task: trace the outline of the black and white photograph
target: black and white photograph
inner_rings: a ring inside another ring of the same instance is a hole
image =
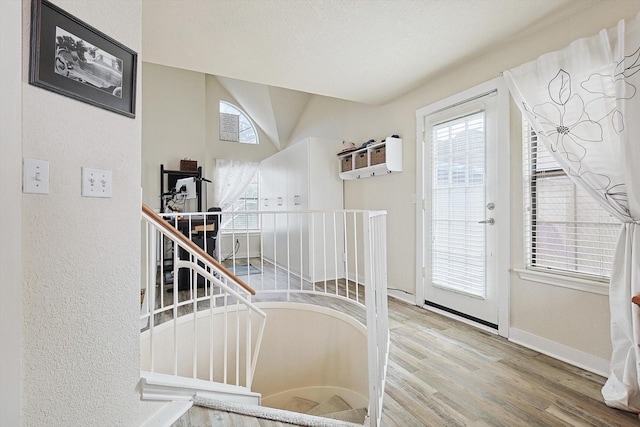
[[[131,118],[135,118],[137,53],[126,46],[46,0],[32,0],[30,62],[29,83],[79,101],[124,115]]]
[[[122,98],[122,60],[95,46],[59,27],[56,27],[55,62],[54,72],[79,82],[86,84],[113,95]]]

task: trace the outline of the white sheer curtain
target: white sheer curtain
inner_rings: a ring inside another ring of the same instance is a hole
[[[247,188],[258,169],[259,163],[233,160],[216,159],[213,174],[213,206],[220,207],[224,210],[228,206],[240,198]]]
[[[564,50],[544,55],[534,61],[505,72],[504,75],[512,95],[520,108],[541,140],[576,183],[587,191],[623,223],[611,272],[610,289],[611,335],[613,349],[609,377],[601,392],[608,406],[636,412],[640,411],[640,393],[638,381],[640,377],[640,309],[631,303],[631,297],[640,293],[640,170],[640,95],[636,94],[640,81],[640,15],[630,21],[620,21],[615,29],[603,30],[596,36],[575,41]]]

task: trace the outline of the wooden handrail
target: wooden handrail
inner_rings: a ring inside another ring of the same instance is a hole
[[[256,291],[244,282],[229,270],[183,234],[173,227],[166,227],[172,235],[183,244],[196,252],[208,262],[212,264],[221,270],[240,286],[252,295],[256,295]],[[147,215],[160,224],[172,225],[145,204],[142,204],[142,211]]]

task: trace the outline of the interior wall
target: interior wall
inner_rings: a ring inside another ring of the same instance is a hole
[[[269,138],[258,128],[259,145],[252,145],[219,140],[219,101],[223,100],[238,105],[237,101],[223,88],[215,77],[196,72],[143,62],[142,65],[144,109],[142,123],[142,182],[144,203],[155,209],[160,209],[160,164],[164,164],[167,169],[179,170],[180,159],[189,158],[198,161],[198,165],[203,167],[203,177],[213,180],[213,167],[216,158],[259,162],[277,151]],[[213,185],[203,182],[203,209],[210,207],[207,200],[212,200]],[[188,210],[196,210],[195,202],[189,202]]]
[[[259,141],[258,145],[240,143],[228,141],[221,141],[219,137],[219,101],[225,101],[240,107],[239,103],[224,89],[215,76],[206,75],[206,116],[205,127],[206,131],[205,160],[207,167],[204,173],[208,179],[213,180],[213,168],[215,164],[215,159],[238,160],[258,162],[276,153],[278,150],[268,136],[254,123],[257,128]],[[207,185],[207,200],[213,200],[213,185]]]
[[[350,396],[363,396],[365,403],[368,392],[366,331],[363,326],[349,317],[329,309],[319,307],[312,310],[307,306],[293,303],[260,303],[260,307],[268,315],[263,339],[253,381],[253,389],[263,395],[268,406],[285,408],[290,399],[287,391],[296,389],[296,395],[307,399],[321,401],[332,396],[321,396],[321,392],[327,393],[337,389],[343,389],[352,392],[340,397],[350,400]],[[364,403],[359,399],[349,402],[356,407]],[[323,360],[318,360],[320,353],[324,355]],[[330,390],[324,391],[323,386]]]
[[[534,59],[541,54],[563,48],[577,38],[590,36],[603,28],[610,28],[620,19],[634,17],[640,9],[640,2],[625,0],[613,0],[605,2],[592,2],[581,11],[548,26],[541,25],[523,30],[521,34],[493,51],[482,52],[394,101],[382,106],[373,106],[318,96],[312,98],[286,146],[309,136],[340,139],[359,144],[371,138],[379,140],[392,134],[399,134],[403,139],[403,173],[345,182],[345,209],[384,209],[388,211],[388,287],[412,301],[416,292],[416,207],[412,199],[416,189],[416,131],[415,110],[494,78],[504,70]],[[610,358],[608,298],[604,296],[524,281],[511,274],[511,327],[604,359]],[[522,228],[521,135],[517,110],[512,105],[511,156],[511,240],[512,268],[523,267],[522,244]],[[274,147],[261,145],[260,150],[218,140],[217,120],[205,120],[205,165],[211,165],[216,157],[260,161],[276,151]],[[216,111],[220,99],[234,102],[213,76],[206,76],[206,118]],[[145,91],[157,90],[145,81]],[[204,176],[211,178],[211,171],[207,166]],[[157,170],[158,165],[150,165],[148,170]],[[155,126],[155,121],[143,125]],[[182,125],[173,123],[178,130]]]
[[[444,74],[390,103],[376,107],[317,96],[312,97],[292,139],[298,139],[308,136],[339,138],[359,144],[371,138],[378,140],[393,133],[398,133],[403,140],[403,173],[345,182],[345,209],[386,209],[388,213],[388,283],[390,289],[396,289],[408,299],[414,299],[416,287],[416,209],[412,201],[416,186],[416,110],[498,76],[502,71],[534,59],[541,54],[563,48],[577,38],[591,36],[601,29],[613,27],[619,19],[632,18],[640,11],[640,3],[623,0],[597,2],[577,13],[550,26],[536,30],[524,29],[521,35],[512,39],[499,48],[453,67]],[[525,281],[511,274],[511,327],[608,361],[610,353],[608,297]],[[512,108],[511,149],[511,239],[512,268],[522,268],[524,264],[522,253],[522,210],[521,135],[517,110]]]
[[[23,330],[22,339],[22,389],[23,425],[139,425],[139,394],[135,391],[139,378],[139,313],[141,124],[141,97],[137,96],[135,120],[28,84],[31,0],[22,0],[21,112],[23,121],[22,148],[24,157],[48,160],[50,165],[50,193],[45,195],[22,194]],[[141,0],[55,0],[56,5],[141,54]],[[113,198],[81,198],[81,166],[111,170],[113,174]],[[140,96],[141,70],[138,66],[137,91]]]
[[[345,209],[387,210],[388,262],[388,288],[407,294],[414,294],[415,272],[415,215],[411,215],[415,209],[412,196],[415,191],[415,147],[415,112],[398,103],[393,103],[378,107],[314,95],[309,103],[291,139],[296,140],[311,136],[343,140],[347,144],[354,143],[358,146],[369,139],[379,142],[388,136],[398,134],[403,140],[403,172],[363,179],[344,181],[344,193]]]
[[[204,166],[205,151],[205,79],[203,74],[185,70],[142,62],[143,97],[144,109],[142,119],[142,182],[144,203],[154,209],[160,209],[160,165],[164,164],[165,169],[180,170],[180,159],[189,158],[198,161],[198,166]],[[190,205],[187,210],[196,210],[195,201],[189,201]]]
[[[21,0],[0,1],[0,83],[0,162],[0,199],[4,208],[0,210],[0,240],[2,244],[0,252],[0,353],[0,426],[21,426],[21,384],[22,304],[22,197],[21,192],[22,150],[22,126],[21,69],[22,7]]]

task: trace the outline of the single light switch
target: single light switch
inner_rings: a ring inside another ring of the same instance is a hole
[[[82,177],[81,194],[85,197],[112,198],[112,172],[113,171],[82,167]]]
[[[23,165],[23,193],[44,194],[49,194],[49,162],[45,160],[32,159],[28,158],[24,158]]]

